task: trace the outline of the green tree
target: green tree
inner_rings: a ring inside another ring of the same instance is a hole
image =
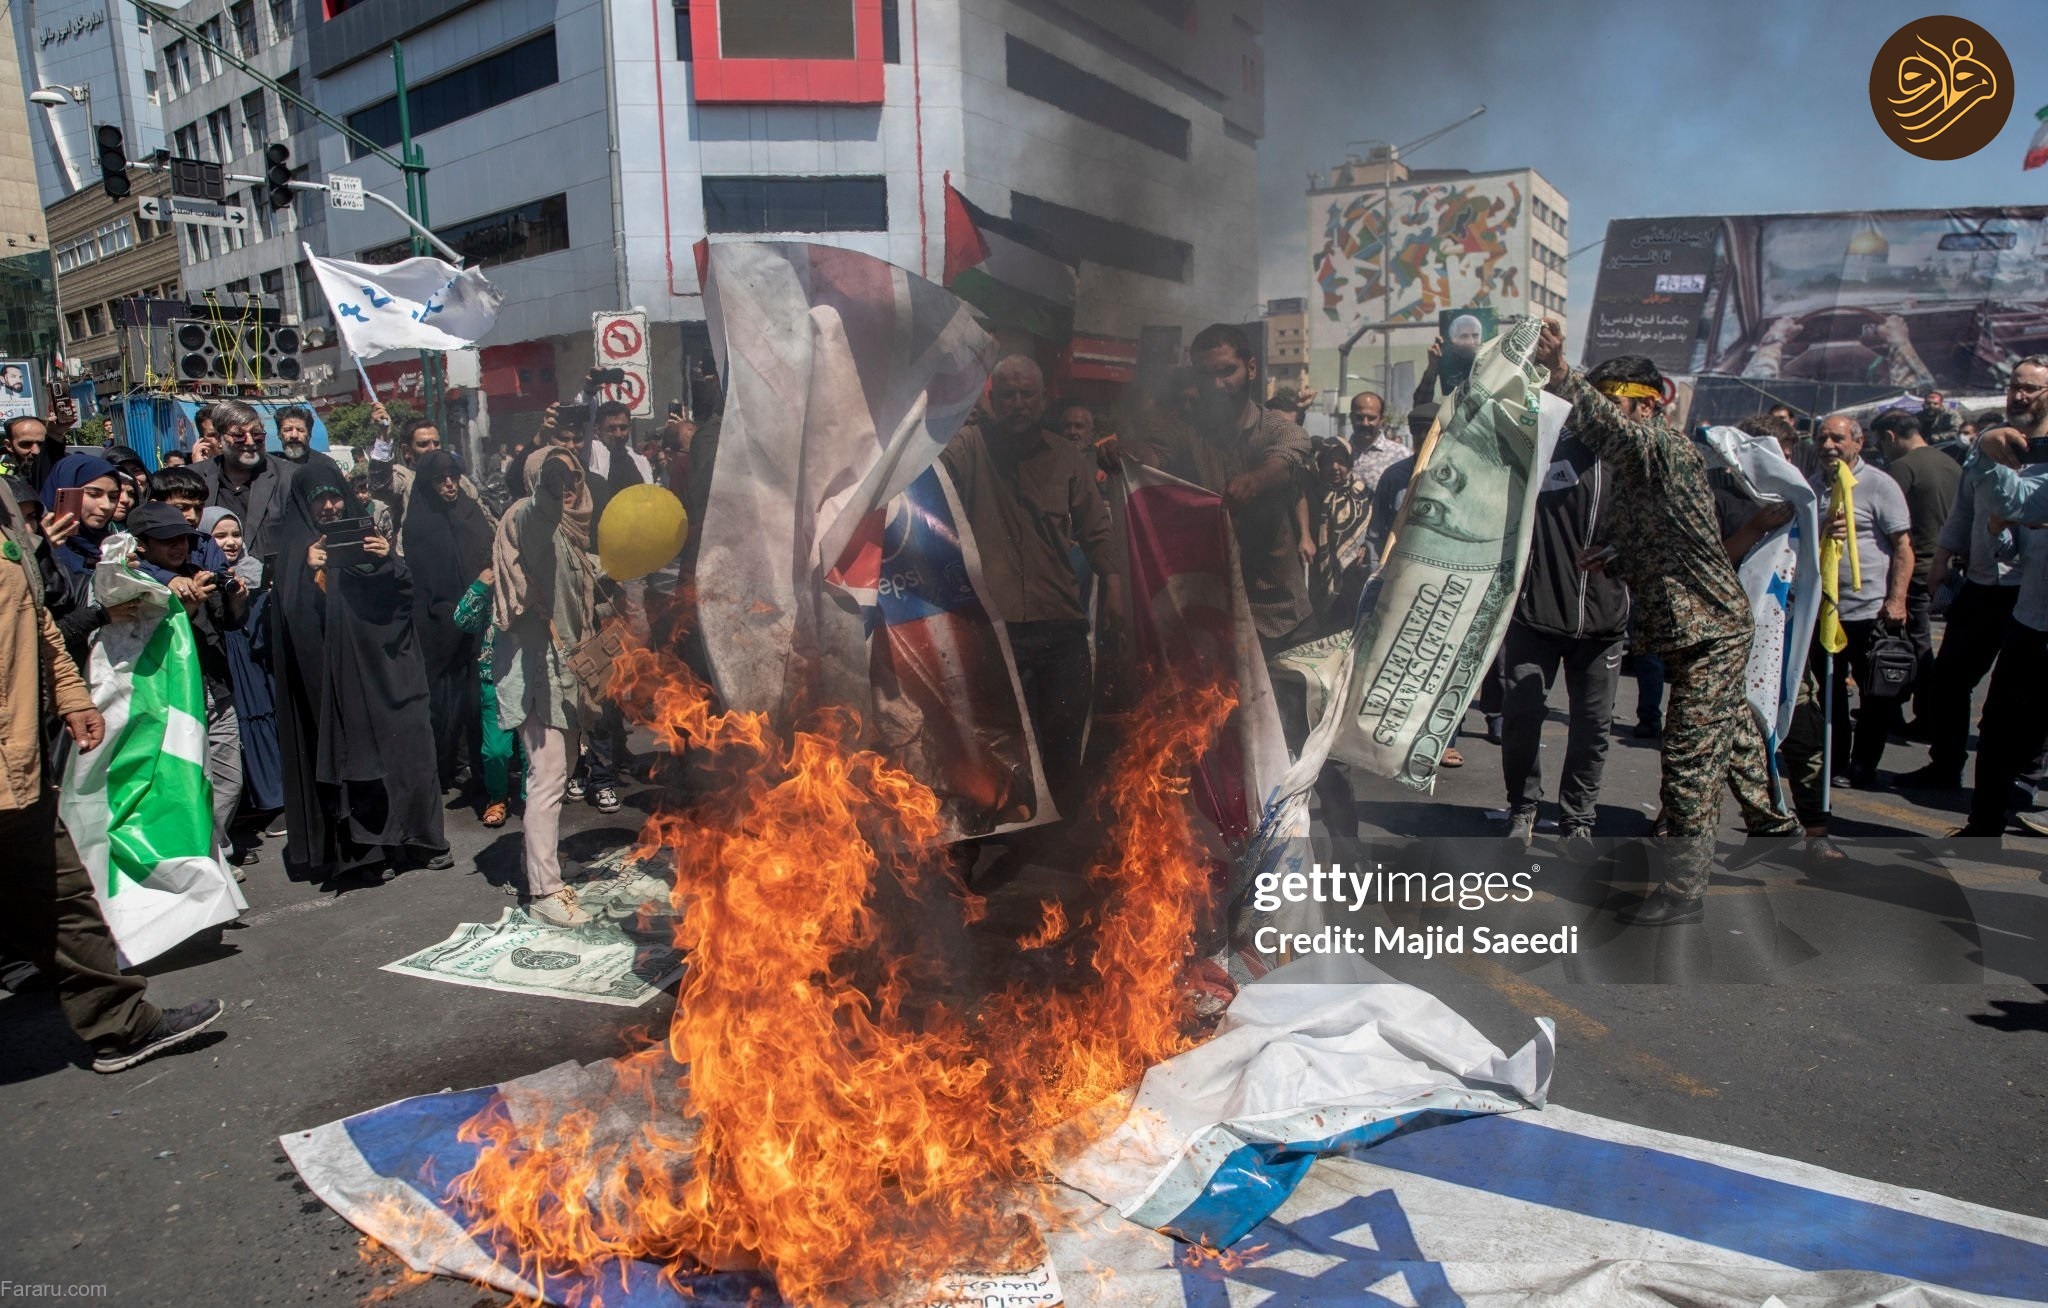
[[[365,403],[339,404],[325,415],[330,446],[344,445],[358,451],[366,450],[384,431],[372,419],[372,405]],[[392,420],[393,430],[400,428],[408,421],[419,416],[419,411],[402,401],[394,401],[386,406]]]

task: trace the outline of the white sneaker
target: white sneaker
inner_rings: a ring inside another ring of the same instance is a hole
[[[590,923],[593,917],[577,904],[573,890],[566,886],[552,894],[533,898],[527,906],[530,915],[541,922],[556,927],[568,928]]]

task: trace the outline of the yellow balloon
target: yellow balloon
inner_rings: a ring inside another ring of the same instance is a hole
[[[641,484],[622,489],[609,501],[598,527],[598,556],[606,574],[615,580],[628,581],[642,578],[670,562],[681,551],[687,536],[688,521],[684,507],[673,493],[659,485]]]

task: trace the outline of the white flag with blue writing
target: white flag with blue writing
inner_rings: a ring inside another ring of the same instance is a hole
[[[436,258],[416,257],[386,265],[371,265],[317,256],[308,248],[306,252],[349,352],[360,358],[397,350],[457,350],[476,344],[492,327],[505,295],[474,268],[459,268]]]

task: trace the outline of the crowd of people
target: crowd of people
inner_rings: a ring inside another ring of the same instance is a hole
[[[702,509],[688,482],[688,453],[697,425],[673,413],[660,440],[636,449],[625,405],[597,405],[587,434],[549,408],[536,441],[493,456],[480,484],[424,418],[395,429],[381,403],[372,411],[384,434],[350,470],[312,446],[313,414],[292,406],[275,413],[275,448],[261,413],[235,399],[202,408],[191,448],[161,451],[154,471],[126,447],[69,447],[62,419],[15,418],[0,435],[0,616],[0,670],[8,678],[0,826],[28,856],[12,865],[0,973],[9,984],[54,983],[73,1029],[94,1048],[96,1070],[116,1072],[194,1038],[224,1011],[215,999],[162,1011],[148,1003],[142,979],[124,973],[77,851],[56,812],[67,752],[99,747],[106,728],[90,697],[95,637],[135,611],[102,605],[93,583],[104,545],[119,532],[133,540],[130,567],[157,582],[191,627],[203,691],[214,841],[238,881],[267,859],[286,875],[336,889],[453,862],[444,824],[449,798],[472,803],[484,827],[503,827],[521,805],[528,912],[567,928],[590,920],[563,879],[557,845],[562,804],[587,798],[601,813],[618,811],[626,732],[616,707],[598,702],[572,672],[569,655],[606,614],[643,615],[647,586],[613,586],[596,566],[593,523],[612,494],[630,484],[659,481]]]
[[[2000,837],[2012,827],[2048,835],[2048,818],[2028,812],[2048,733],[2048,713],[2025,694],[2023,676],[2048,633],[2048,495],[2029,497],[2044,463],[2027,462],[2028,440],[2048,437],[2048,358],[2027,358],[2013,366],[2005,409],[1959,414],[1938,393],[1871,415],[1801,415],[1780,404],[1741,423],[1810,479],[1822,508],[1822,532],[1842,544],[1837,611],[1847,647],[1831,655],[1817,634],[1786,738],[1766,743],[1745,701],[1743,675],[1756,624],[1737,571],[1744,557],[1794,516],[1790,504],[1758,502],[1709,464],[1694,436],[1666,420],[1667,381],[1646,358],[1617,357],[1583,373],[1566,366],[1554,324],[1539,356],[1572,414],[1541,478],[1526,574],[1499,655],[1472,702],[1502,758],[1506,835],[1526,843],[1546,827],[1570,841],[1598,833],[1597,805],[1623,676],[1632,663],[1638,691],[1633,735],[1659,743],[1661,773],[1658,851],[1668,863],[1658,890],[1622,916],[1644,926],[1698,920],[1726,783],[1752,837],[1804,837],[1806,858],[1823,868],[1847,857],[1829,838],[1829,789],[1962,790],[1974,689],[1991,675],[1965,837]],[[1300,424],[1310,399],[1284,389],[1259,403],[1259,363],[1245,334],[1221,324],[1196,336],[1188,367],[1112,419],[1119,435],[1097,442],[1098,417],[1055,402],[1039,424],[1003,420],[992,427],[1018,470],[1045,465],[1046,449],[1096,442],[1103,467],[1130,456],[1222,494],[1239,541],[1241,574],[1267,656],[1353,625],[1415,478],[1417,453],[1447,397],[1435,348],[1402,424],[1388,424],[1385,397],[1367,391],[1350,398],[1348,439],[1308,439]],[[1013,491],[1020,515],[1048,538],[1033,552],[1047,584],[1066,581],[1060,561],[1091,548],[1089,514],[1048,511],[1039,477],[1022,477]],[[1542,813],[1541,732],[1560,675],[1569,709],[1553,819]],[[1355,834],[1358,822],[1344,770],[1332,764],[1318,784],[1319,819],[1330,836]],[[1893,738],[1928,743],[1929,765],[1888,779],[1878,769]],[[1001,552],[1017,532],[993,509],[970,515],[984,553]],[[1274,676],[1291,747],[1308,726],[1287,692],[1298,678]],[[1851,486],[1852,515],[1827,512],[1838,474]],[[1026,360],[1004,365],[1033,386],[1041,384]],[[1024,617],[1024,607],[997,600],[1006,620]],[[1948,625],[1937,649],[1932,618],[1946,615]],[[1454,746],[1440,766],[1464,766]]]
[[[612,618],[658,628],[688,603],[698,542],[648,582],[613,583],[596,563],[595,524],[612,496],[633,484],[666,485],[701,524],[720,425],[716,380],[700,377],[692,408],[641,440],[625,405],[595,405],[587,428],[551,405],[532,440],[507,442],[470,469],[427,419],[392,426],[349,468],[310,447],[314,415],[292,407],[275,414],[277,449],[256,409],[225,399],[201,412],[192,448],[164,452],[153,472],[124,448],[69,448],[61,422],[16,418],[2,436],[0,670],[9,680],[0,830],[20,840],[1,951],[51,977],[101,1070],[118,1070],[189,1039],[221,1015],[217,1000],[160,1012],[121,969],[53,800],[65,748],[93,749],[105,731],[88,697],[95,634],[124,615],[102,608],[91,581],[110,536],[129,535],[135,564],[190,621],[202,676],[215,838],[239,878],[268,857],[290,875],[334,887],[452,863],[445,814],[469,806],[486,829],[519,817],[527,911],[555,927],[587,922],[558,851],[563,805],[581,800],[613,813],[632,765],[621,715],[580,676],[572,654]],[[2003,411],[1962,421],[1938,402],[1860,422],[1851,415],[1758,414],[1744,430],[1773,440],[1826,500],[1841,468],[1854,488],[1854,518],[1823,524],[1844,549],[1839,613],[1848,649],[1811,658],[1793,727],[1773,758],[1744,701],[1742,675],[1754,624],[1736,566],[1791,510],[1751,500],[1709,468],[1694,438],[1665,421],[1665,381],[1645,358],[1620,357],[1583,372],[1566,365],[1556,324],[1544,327],[1537,360],[1572,414],[1542,479],[1525,580],[1497,661],[1474,702],[1501,751],[1507,834],[1526,843],[1544,819],[1540,735],[1560,675],[1569,706],[1555,825],[1566,840],[1592,836],[1620,685],[1630,661],[1639,686],[1635,734],[1659,740],[1668,867],[1629,920],[1653,926],[1698,918],[1725,781],[1753,836],[1804,836],[1828,860],[1826,787],[1878,787],[1886,741],[1899,734],[1928,742],[1929,764],[1888,784],[1943,790],[1962,786],[1973,688],[1991,676],[1966,836],[2002,834],[2012,817],[2047,835],[2018,784],[2039,771],[2048,711],[2023,680],[2048,643],[2048,509],[2031,440],[2048,445],[2048,357],[2017,364]],[[1399,425],[1378,393],[1351,398],[1349,438],[1308,438],[1297,394],[1264,395],[1260,359],[1242,330],[1220,323],[1194,336],[1186,366],[1136,389],[1114,410],[1052,396],[1037,362],[1015,355],[996,366],[986,399],[942,456],[980,550],[987,603],[1004,624],[1055,802],[1070,812],[1100,751],[1090,713],[1130,703],[1122,507],[1105,483],[1130,459],[1220,495],[1234,527],[1242,584],[1266,659],[1357,622],[1446,390],[1434,356]],[[1332,762],[1315,787],[1322,829],[1341,838],[1359,830],[1350,776]],[[1289,747],[1300,749],[1310,725],[1296,677],[1274,678]],[[1908,648],[1911,692],[1873,670]]]

